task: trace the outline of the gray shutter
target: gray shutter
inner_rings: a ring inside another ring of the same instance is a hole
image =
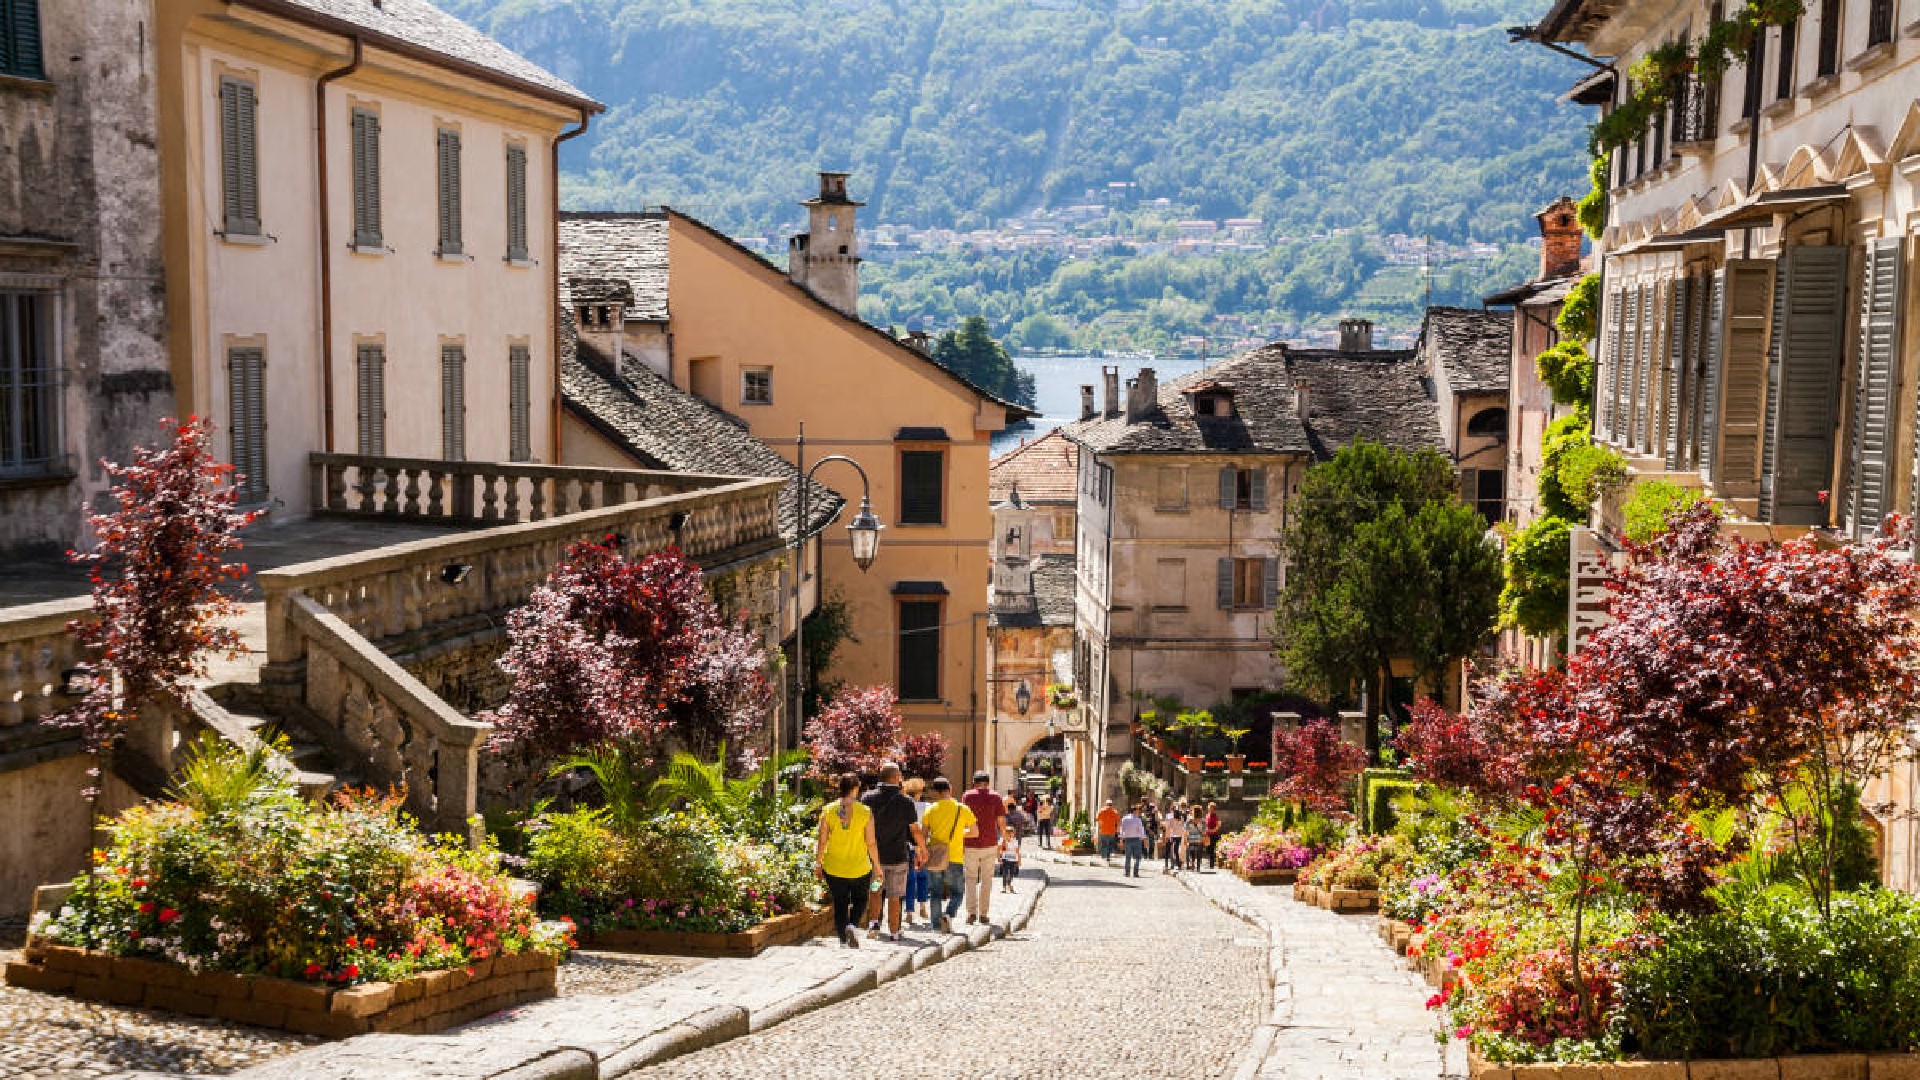
[[[264,383],[264,350],[257,347],[229,348],[229,429],[231,462],[237,471],[236,484],[241,502],[251,504],[265,501],[268,491],[265,448]]]
[[[1715,277],[1721,296],[1713,346],[1718,374],[1716,422],[1709,437],[1718,441],[1710,460],[1720,494],[1733,498],[1751,498],[1759,493],[1762,428],[1766,405],[1767,347],[1774,265],[1769,260],[1731,260]]]
[[[1655,364],[1657,294],[1651,283],[1640,286],[1635,312],[1637,323],[1635,337],[1634,383],[1629,392],[1633,395],[1632,417],[1629,444],[1635,452],[1643,452],[1650,442],[1653,416],[1653,371]]]
[[[357,416],[358,428],[358,452],[363,455],[381,456],[386,454],[384,431],[384,346],[376,344],[362,344],[356,349],[358,402]]]
[[[1626,324],[1625,310],[1627,292],[1623,287],[1611,290],[1610,302],[1607,306],[1608,318],[1603,346],[1602,383],[1598,397],[1597,407],[1600,414],[1599,433],[1602,442],[1612,442],[1616,439],[1618,420],[1617,395],[1622,376],[1622,366],[1627,354],[1625,346]]]
[[[530,436],[530,348],[526,345],[513,345],[509,347],[510,375],[510,460],[523,462],[532,460]]]
[[[258,202],[257,138],[257,99],[254,85],[246,80],[223,76],[220,83],[221,127],[221,160],[224,231],[231,234],[258,235],[261,230]]]
[[[461,163],[461,137],[458,131],[440,128],[437,133],[437,190],[439,233],[439,253],[447,255],[457,255],[463,251],[461,211],[462,186]]]
[[[1280,563],[1277,558],[1268,557],[1263,559],[1263,607],[1268,610],[1273,610],[1277,607]]]
[[[46,76],[42,59],[41,36],[37,0],[0,0],[0,17],[4,24],[0,26],[0,72],[32,79],[42,79]]]
[[[506,150],[508,260],[525,261],[529,259],[527,220],[527,158],[525,146],[511,145]]]
[[[1897,399],[1899,308],[1902,294],[1904,237],[1875,239],[1867,244],[1863,281],[1849,481],[1848,528],[1856,539],[1864,539],[1876,531],[1892,503],[1893,417]]]
[[[352,112],[352,157],[355,246],[383,247],[381,217],[379,143],[379,116],[367,110],[357,109]]]
[[[1235,508],[1237,500],[1237,470],[1231,466],[1221,468],[1219,472],[1219,504],[1221,508],[1231,510]]]
[[[1762,520],[1772,521],[1773,488],[1776,477],[1777,427],[1779,418],[1781,362],[1780,352],[1787,318],[1788,292],[1785,282],[1786,267],[1782,265],[1776,268],[1777,285],[1773,295],[1769,322],[1770,332],[1768,347],[1766,397],[1763,422],[1759,512]]]
[[[450,461],[466,460],[465,445],[464,347],[460,345],[443,345],[441,349],[442,371],[443,459]]]
[[[1223,610],[1231,610],[1234,606],[1234,560],[1230,558],[1219,558],[1217,562],[1216,587],[1217,607]]]
[[[1267,470],[1263,467],[1256,467],[1251,470],[1251,489],[1250,508],[1256,512],[1264,512],[1268,509],[1267,494]]]
[[[1469,506],[1473,506],[1477,498],[1477,481],[1478,470],[1471,468],[1461,468],[1458,474],[1460,499]]]
[[[1777,366],[1778,406],[1772,410],[1772,484],[1764,490],[1766,519],[1776,524],[1823,525],[1829,520],[1828,507],[1821,502],[1818,493],[1831,487],[1844,356],[1845,306],[1849,249],[1838,247],[1788,247],[1783,258],[1784,287],[1783,321],[1778,330]]]
[[[1681,454],[1681,409],[1683,398],[1683,385],[1688,369],[1687,348],[1691,338],[1689,278],[1680,277],[1670,284],[1666,379],[1664,402],[1664,429],[1661,442],[1665,466],[1669,471],[1679,469]]]
[[[1684,406],[1686,427],[1683,436],[1683,469],[1705,469],[1703,453],[1708,441],[1704,438],[1710,406],[1709,401],[1715,384],[1710,380],[1711,368],[1709,364],[1710,319],[1714,314],[1714,298],[1717,294],[1711,274],[1695,275],[1690,286],[1691,300],[1690,337],[1688,359],[1687,400]]]

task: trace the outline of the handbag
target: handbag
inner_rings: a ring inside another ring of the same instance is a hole
[[[956,809],[953,815],[953,825],[947,841],[943,842],[928,841],[928,856],[925,869],[931,872],[944,871],[950,863],[950,849],[959,831],[959,818],[961,804],[956,801]]]

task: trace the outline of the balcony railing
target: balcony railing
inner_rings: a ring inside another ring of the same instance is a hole
[[[1689,78],[1683,82],[1674,100],[1674,121],[1673,144],[1676,152],[1683,152],[1700,144],[1710,143],[1718,136],[1719,96],[1717,86]]]
[[[91,612],[91,599],[81,597],[0,608],[0,728],[13,727],[65,709],[72,701],[64,693],[65,673],[81,660],[80,644],[68,633],[68,623]]]
[[[739,478],[671,472],[317,453],[311,455],[313,512],[317,515],[361,517],[392,521],[462,524],[515,524],[712,488],[734,482]]]

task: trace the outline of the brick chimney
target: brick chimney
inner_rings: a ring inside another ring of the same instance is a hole
[[[1091,384],[1082,384],[1080,388],[1081,396],[1081,410],[1080,419],[1084,421],[1093,419],[1097,414],[1095,403],[1095,387]]]
[[[1126,415],[1126,420],[1128,424],[1138,423],[1151,414],[1157,405],[1157,378],[1154,369],[1142,367],[1135,380],[1129,380]]]
[[[1369,320],[1353,318],[1341,320],[1339,324],[1339,349],[1343,352],[1372,352],[1372,337],[1373,325]]]
[[[1539,278],[1543,280],[1573,276],[1579,273],[1584,238],[1575,203],[1571,198],[1563,196],[1535,215],[1542,238],[1542,257]]]
[[[801,203],[809,213],[808,231],[789,238],[789,278],[848,316],[857,314],[858,276],[857,209],[866,204],[849,199],[847,192],[848,173],[820,172],[820,195]]]
[[[1122,411],[1119,390],[1119,370],[1118,366],[1110,367],[1103,365],[1104,399],[1104,415],[1108,417],[1120,416]]]

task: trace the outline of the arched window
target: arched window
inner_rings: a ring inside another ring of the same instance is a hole
[[[1507,434],[1507,409],[1497,407],[1485,409],[1474,415],[1468,422],[1466,431],[1469,436],[1494,438],[1504,440]]]

